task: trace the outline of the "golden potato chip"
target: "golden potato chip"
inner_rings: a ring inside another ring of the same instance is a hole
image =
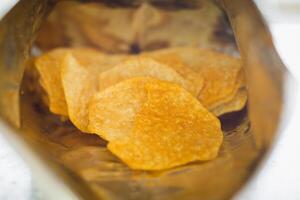
[[[101,72],[106,70],[110,68],[115,64],[119,62],[123,59],[123,56],[108,56],[98,51],[92,49],[84,48],[78,48],[70,49],[64,48],[60,48],[49,52],[41,56],[36,59],[35,64],[40,76],[40,82],[42,86],[48,95],[49,101],[49,108],[52,113],[68,116],[68,112],[64,93],[61,81],[61,75],[60,77],[61,69],[61,65],[64,58],[68,53],[72,53],[78,61],[80,65],[87,68],[91,71],[96,72]]]
[[[144,55],[142,56],[149,57],[156,60],[157,61],[167,65],[172,68],[184,78],[191,83],[192,87],[190,90],[196,92],[192,92],[198,95],[203,87],[204,80],[203,80],[202,76],[200,76],[182,62],[180,58],[177,56],[170,55],[166,54],[161,54],[160,52],[162,51],[153,51],[153,52],[141,54]]]
[[[41,85],[47,93],[48,94],[49,104],[49,108],[51,112],[58,114],[67,116],[68,114],[67,108],[64,95],[63,89],[61,84],[60,73],[60,65],[63,58],[67,50],[63,49],[58,49],[56,50],[51,52],[47,54],[45,54],[36,59],[35,65],[39,72]]]
[[[243,89],[239,89],[233,99],[212,109],[211,112],[215,114],[216,116],[220,116],[226,113],[237,111],[241,110],[245,105],[247,101],[247,91],[244,87]]]
[[[223,137],[219,120],[202,106],[200,102],[189,93],[181,87],[175,84],[158,80],[154,80],[144,84],[147,91],[147,101],[144,103],[134,119],[134,125],[128,139],[124,140],[121,139],[112,141],[107,145],[110,150],[133,169],[152,170],[160,170],[169,168],[188,163],[189,162],[199,160],[211,160],[217,156]]]
[[[136,114],[140,109],[146,100],[147,96],[147,93],[145,89],[145,84],[148,82],[153,80],[153,78],[145,77],[138,77],[136,78],[128,79],[97,93],[90,103],[89,110],[89,124],[88,128],[91,133],[95,133],[99,135],[103,138],[109,141],[120,140],[125,140],[131,131]]]
[[[246,94],[242,95],[238,95],[237,93],[240,88],[245,87],[245,80],[244,73],[241,62],[237,59],[223,54],[208,50],[204,50],[193,48],[174,48],[172,49],[166,49],[148,53],[145,53],[155,57],[162,58],[168,61],[168,59],[172,61],[177,59],[182,61],[189,67],[198,72],[198,76],[211,72],[213,74],[210,76],[204,75],[204,78],[206,78],[206,82],[209,81],[202,93],[199,97],[200,101],[208,108],[216,114],[218,115],[223,114],[226,112],[231,112],[231,108],[235,111],[243,108],[247,98]],[[223,91],[225,95],[219,96],[209,91],[211,90],[216,91],[215,88]],[[240,106],[232,106],[236,100],[236,95],[241,96]],[[221,69],[219,72],[219,68],[223,68],[228,73],[225,73],[226,76],[220,78],[222,71]],[[209,103],[211,98],[210,96],[216,97],[213,104]],[[213,67],[218,65],[221,67]],[[216,75],[215,79],[212,78]],[[223,109],[225,105],[226,109]],[[217,113],[215,110],[219,110]],[[221,113],[220,110],[223,110]],[[190,54],[184,53],[186,52]],[[210,98],[206,98],[209,96]]]
[[[203,77],[204,77],[205,81],[203,89],[200,94],[199,96],[199,100],[203,103],[203,105],[209,109],[210,109],[223,103],[233,98],[238,88],[238,86],[234,83],[236,83],[235,78],[232,73],[227,71],[226,69],[211,68],[206,70],[204,69],[200,72]]]
[[[237,85],[240,87],[238,88],[246,87],[246,82],[245,73],[243,68],[241,68],[238,74],[237,81]]]
[[[192,84],[188,81],[187,81],[182,77],[174,70],[170,67],[166,65],[160,63],[150,58],[140,57],[133,57],[125,61],[120,63],[112,69],[104,72],[100,74],[99,79],[99,89],[100,91],[106,88],[124,80],[129,78],[142,76],[156,78],[160,80],[164,80],[176,83],[176,84],[180,85],[189,91],[194,95],[197,96],[198,92]]]
[[[109,69],[127,57],[124,55],[111,55],[103,53],[100,51],[88,48],[72,48],[70,49],[65,49],[69,51],[65,54],[66,55],[67,53],[71,53],[76,59],[80,65],[88,69],[88,70],[92,72],[99,73]]]
[[[77,128],[87,133],[88,119],[88,104],[92,96],[96,93],[97,89],[97,76],[92,76],[87,69],[81,66],[71,54],[69,54],[63,59],[62,65],[61,78],[65,96],[65,98],[67,105],[69,118]]]
[[[85,132],[88,132],[88,105],[91,99],[98,89],[98,75],[109,68],[123,58],[120,56],[108,56],[100,58],[88,56],[84,57],[83,55],[77,56],[79,58],[77,63],[75,58],[69,54],[65,58],[62,64],[62,68],[61,77],[66,100],[68,108],[69,117],[76,127]],[[76,51],[74,54],[76,57]],[[79,63],[81,61],[82,64]]]
[[[216,105],[215,106],[210,108],[210,112],[211,110],[215,115],[219,116],[226,113],[231,112],[237,111],[241,109],[245,106],[247,99],[246,85],[244,73],[243,69],[241,69],[239,73],[235,84],[234,93],[233,93],[230,95],[229,95]]]
[[[184,63],[188,67],[198,73],[198,75],[203,77],[204,81],[204,85],[198,97],[199,99],[206,108],[210,109],[221,104],[225,101],[230,101],[234,96],[239,87],[235,84],[239,73],[242,67],[242,63],[241,60],[227,55],[210,50],[196,48],[184,47],[182,48],[173,48],[156,51],[156,54],[160,54],[161,56],[176,57]]]

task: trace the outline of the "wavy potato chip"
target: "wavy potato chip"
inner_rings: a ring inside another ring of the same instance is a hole
[[[109,141],[119,140],[123,140],[128,137],[131,131],[136,114],[140,109],[146,100],[147,94],[145,88],[145,84],[150,81],[154,80],[153,78],[145,77],[138,77],[123,81],[106,89],[102,91],[98,92],[92,100],[89,107],[89,124],[88,128],[91,133],[95,133],[99,135],[103,138]]]
[[[49,108],[51,112],[58,114],[67,116],[68,114],[66,103],[60,77],[61,62],[67,50],[65,49],[56,49],[56,50],[38,57],[35,62],[35,65],[39,73],[40,77],[40,83],[41,85],[48,95],[49,103]]]
[[[64,58],[62,65],[61,78],[65,95],[66,102],[67,104],[69,117],[76,127],[85,132],[88,132],[88,106],[91,99],[98,89],[98,75],[102,72],[110,68],[116,63],[124,57],[120,56],[107,56],[100,59],[97,57],[92,57],[88,60],[82,60],[78,59],[78,61],[70,54]],[[81,61],[82,64],[78,63]]]
[[[100,91],[106,88],[129,78],[138,77],[142,76],[156,78],[162,80],[173,82],[183,87],[189,91],[194,95],[197,96],[198,92],[193,85],[193,84],[186,80],[182,77],[173,69],[167,65],[157,62],[151,58],[139,57],[133,57],[119,64],[112,69],[104,72],[100,74],[99,79],[99,89]]]
[[[238,85],[236,85],[236,82],[232,72],[229,72],[225,69],[218,69],[218,67],[214,69],[212,68],[205,70],[207,69],[205,69],[200,72],[203,77],[204,77],[205,81],[205,83],[203,89],[200,94],[198,98],[203,104],[203,105],[209,109],[219,105],[232,99],[238,89]]]
[[[181,87],[175,84],[158,80],[154,80],[144,84],[147,91],[147,100],[142,106],[136,116],[133,124],[132,131],[127,140],[117,140],[111,141],[108,145],[109,150],[111,151],[133,169],[152,170],[160,170],[169,168],[188,163],[189,162],[199,160],[211,160],[217,156],[223,137],[219,120],[202,106],[200,102],[189,93]]]
[[[238,74],[237,81],[236,79],[237,83],[236,83],[240,88],[245,87],[246,87],[246,80],[245,73],[243,68],[241,68]]]
[[[181,48],[173,48],[160,50],[155,52],[155,54],[159,54],[162,56],[171,57],[179,59],[183,64],[191,69],[204,79],[204,85],[198,97],[201,102],[206,108],[211,109],[221,104],[225,101],[230,101],[234,96],[239,87],[236,85],[239,72],[242,68],[242,64],[241,60],[215,51],[204,49],[185,47]]]
[[[172,68],[184,78],[192,84],[192,88],[190,90],[196,92],[192,92],[198,95],[203,87],[204,82],[203,78],[196,73],[182,62],[180,58],[176,56],[165,54],[161,54],[160,51],[153,51],[155,52],[145,53],[141,55],[147,57],[148,57],[167,65]]]
[[[40,82],[43,88],[48,95],[49,101],[49,108],[52,113],[68,116],[68,111],[64,93],[61,80],[61,72],[62,64],[63,60],[67,54],[71,53],[77,60],[79,64],[91,71],[97,73],[104,71],[110,68],[114,65],[122,60],[124,56],[108,56],[98,51],[92,49],[84,48],[78,48],[70,49],[64,48],[60,48],[49,52],[41,56],[36,59],[35,64],[40,76]]]
[[[233,93],[222,100],[223,101],[213,107],[210,108],[210,111],[214,113],[217,116],[223,115],[223,114],[240,110],[244,107],[247,101],[247,97],[246,84],[245,77],[243,69],[241,69],[239,73],[235,84],[236,84],[236,87],[234,89],[234,93]]]
[[[242,89],[239,89],[233,99],[212,109],[211,112],[215,114],[216,116],[220,116],[226,113],[228,113],[241,110],[246,105],[247,99],[247,90],[244,88],[240,88]]]
[[[63,60],[62,65],[61,78],[68,110],[69,118],[76,127],[82,131],[87,132],[88,120],[88,105],[91,98],[97,91],[97,76],[91,76],[88,70],[78,63],[76,59],[69,53]]]

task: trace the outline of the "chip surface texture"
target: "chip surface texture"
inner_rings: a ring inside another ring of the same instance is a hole
[[[108,148],[116,155],[133,169],[152,170],[162,170],[199,160],[211,160],[217,156],[223,137],[219,120],[202,106],[200,102],[189,93],[178,85],[163,81],[153,80],[145,84],[147,92],[147,100],[136,115],[131,132],[127,140],[117,140],[109,143]]]
[[[137,114],[146,100],[147,94],[145,88],[145,84],[149,81],[153,80],[152,78],[142,77],[137,77],[139,78],[134,78],[123,81],[115,85],[97,93],[94,97],[89,106],[89,126],[88,128],[90,132],[95,133],[99,135],[103,138],[109,141],[119,140],[123,140],[128,137],[131,131],[136,114]]]
[[[197,92],[194,88],[192,83],[186,80],[180,75],[171,67],[162,63],[160,63],[151,58],[139,57],[132,57],[125,61],[120,63],[116,66],[110,70],[104,72],[100,74],[99,79],[99,89],[100,91],[117,83],[130,78],[139,77],[143,76],[146,77],[150,77],[155,78],[160,80],[164,80],[176,83],[180,85],[189,91],[196,96]]]

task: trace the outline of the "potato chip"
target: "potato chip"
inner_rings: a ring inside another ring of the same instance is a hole
[[[99,89],[100,91],[106,88],[124,80],[129,78],[136,77],[144,76],[149,77],[156,78],[160,80],[164,80],[176,83],[176,84],[180,85],[189,91],[194,95],[197,96],[198,92],[195,87],[191,83],[187,81],[177,73],[177,72],[167,65],[162,64],[150,58],[140,57],[132,57],[126,61],[121,63],[110,70],[104,72],[100,74],[99,79]]]
[[[192,88],[190,90],[196,92],[191,92],[198,95],[203,87],[204,82],[203,78],[196,73],[183,63],[179,57],[177,56],[170,55],[166,54],[161,54],[160,52],[162,51],[155,51],[153,52],[141,54],[144,55],[142,56],[149,57],[156,60],[157,61],[167,65],[172,68],[184,78],[192,84]]]
[[[110,150],[133,169],[152,170],[160,170],[169,168],[188,163],[189,162],[199,160],[211,160],[217,156],[223,137],[219,120],[202,106],[200,102],[189,93],[181,87],[175,84],[158,80],[154,80],[145,84],[147,92],[147,100],[143,105],[135,117],[132,132],[126,140],[116,140],[112,141],[107,145]]]
[[[35,64],[37,69],[38,69],[40,77],[40,82],[45,91],[47,92],[49,101],[49,108],[51,112],[58,114],[67,116],[68,114],[67,108],[64,95],[63,89],[61,84],[60,73],[60,65],[63,58],[67,50],[63,49],[58,49],[46,54],[45,54],[41,56],[36,60]]]
[[[145,84],[150,81],[154,80],[153,78],[145,77],[138,77],[123,81],[104,90],[97,93],[90,103],[89,110],[89,124],[88,128],[91,133],[95,133],[99,135],[103,138],[109,141],[120,140],[125,140],[130,133],[133,125],[136,114],[140,109],[146,100],[147,96],[147,93],[145,89]]]
[[[225,101],[230,101],[234,96],[239,87],[235,84],[239,73],[242,67],[242,63],[241,60],[227,55],[210,50],[196,48],[184,47],[182,48],[173,48],[156,51],[155,55],[156,54],[160,54],[161,56],[176,57],[183,62],[186,66],[190,68],[194,71],[198,73],[198,76],[202,76],[204,80],[204,85],[198,98],[206,108],[211,109],[221,104]]]
[[[92,72],[99,73],[109,69],[126,58],[126,56],[121,54],[115,55],[110,55],[93,49],[87,48],[74,48],[70,49],[67,49],[69,53],[70,53],[77,59],[78,63]]]
[[[40,76],[40,82],[42,86],[48,95],[49,101],[49,108],[51,112],[62,115],[67,116],[68,112],[64,93],[61,81],[61,75],[60,77],[61,69],[61,65],[64,58],[68,53],[72,53],[77,60],[78,60],[79,64],[91,71],[99,73],[108,69],[123,59],[123,56],[108,56],[98,51],[92,49],[84,48],[66,49],[68,48],[59,48],[61,49],[56,49],[37,58],[35,64]]]
[[[231,100],[235,94],[238,89],[238,85],[234,84],[236,83],[235,78],[234,78],[232,73],[227,71],[226,69],[218,69],[218,67],[214,69],[212,68],[205,70],[205,69],[200,72],[203,77],[204,77],[205,81],[205,83],[203,89],[200,94],[198,98],[203,104],[203,105],[209,109],[211,109],[223,103]]]
[[[98,89],[98,75],[102,72],[112,67],[115,63],[119,62],[122,58],[122,56],[114,56],[98,57],[93,57],[89,56],[85,57],[84,55],[78,55],[78,63],[75,58],[69,54],[65,58],[62,64],[62,68],[61,77],[66,100],[68,108],[69,117],[76,127],[85,132],[88,132],[88,105],[91,99]],[[76,51],[73,55],[76,56]]]
[[[241,89],[240,88],[236,94],[233,99],[212,109],[211,112],[215,114],[216,116],[220,116],[226,113],[228,113],[241,110],[245,105],[247,101],[247,90],[244,88]]]
[[[96,93],[97,89],[97,76],[92,76],[86,68],[82,67],[70,53],[63,59],[62,65],[61,78],[68,110],[69,118],[77,128],[87,133],[88,119],[88,104],[92,96]]]
[[[237,85],[240,87],[238,88],[246,87],[246,79],[244,69],[243,68],[241,69],[240,70],[238,74],[237,81]]]
[[[219,116],[226,113],[231,112],[237,111],[241,109],[245,106],[247,99],[246,85],[244,73],[243,69],[241,69],[239,73],[235,84],[236,86],[234,89],[234,93],[233,93],[222,100],[223,101],[213,107],[210,108],[210,112],[211,111],[217,116]]]

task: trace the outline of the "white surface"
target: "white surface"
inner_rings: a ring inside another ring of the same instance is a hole
[[[17,1],[18,3],[18,0],[0,0],[0,18],[2,18],[11,8],[12,7],[16,4]]]
[[[300,6],[300,0],[254,0],[260,7],[264,12],[265,17],[267,17],[270,22],[287,22],[285,21],[294,22],[299,22],[300,18],[299,12]]]
[[[30,198],[31,192],[31,179],[30,172],[28,168],[23,161],[7,143],[0,133],[0,200],[26,200]]]
[[[291,122],[280,137],[280,140],[263,169],[259,174],[259,179],[250,184],[248,190],[243,191],[242,195],[235,198],[242,200],[266,200],[270,199],[275,200],[295,200],[300,199],[300,155],[299,157],[300,149],[300,104],[295,106]],[[298,0],[290,0],[286,1],[280,0],[266,0],[264,1],[257,1],[265,12],[268,19],[271,24],[271,30],[274,36],[274,40],[282,59],[295,77],[300,81],[300,16],[298,11],[294,5],[300,5]],[[8,200],[12,199],[17,200],[29,199],[31,194],[31,183],[30,172],[24,163],[19,157],[0,135],[0,200]],[[0,0],[0,18],[9,8],[16,0]],[[290,2],[289,6],[283,6],[285,2]],[[291,8],[293,8],[291,12],[287,11]],[[270,6],[270,2],[274,3]]]

